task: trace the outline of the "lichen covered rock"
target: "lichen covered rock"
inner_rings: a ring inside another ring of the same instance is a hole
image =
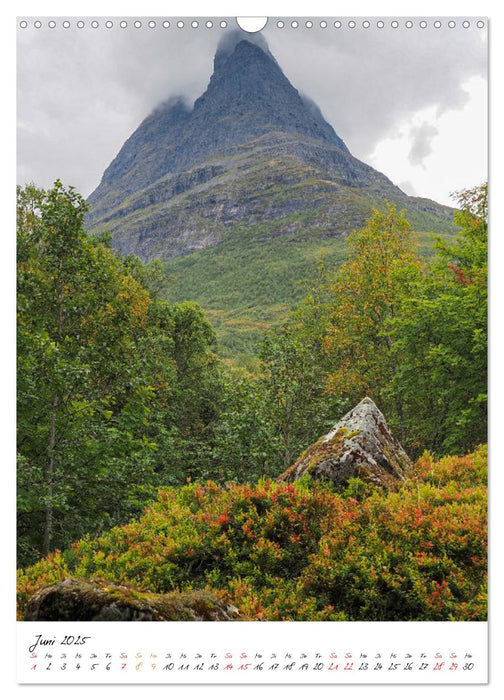
[[[337,486],[345,485],[350,478],[359,478],[367,482],[387,488],[391,488],[404,480],[413,466],[409,457],[389,429],[383,415],[371,399],[366,397],[337,423],[330,431],[307,449],[296,462],[279,477],[279,481],[293,482],[307,472],[313,479],[327,479]]]
[[[42,589],[29,600],[24,617],[24,621],[228,621],[242,619],[237,609],[208,590],[196,590],[180,593],[157,594],[149,592],[141,592],[127,586],[113,584],[102,580],[89,580],[65,579],[65,580]]]

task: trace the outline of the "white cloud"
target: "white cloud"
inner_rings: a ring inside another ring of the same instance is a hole
[[[382,139],[377,145],[369,162],[378,169],[384,171],[396,183],[409,181],[419,195],[431,198],[442,203],[454,205],[449,193],[473,186],[487,179],[487,85],[484,79],[475,76],[461,85],[468,96],[464,106],[459,109],[441,110],[435,105],[415,113],[400,123],[395,137]]]

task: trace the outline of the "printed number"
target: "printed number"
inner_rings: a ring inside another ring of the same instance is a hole
[[[474,666],[474,663],[470,662],[472,663],[467,663],[463,665],[463,670],[472,670]]]
[[[71,635],[66,635],[61,643],[63,645],[84,645],[89,638],[90,640],[90,636],[86,636],[82,637],[81,636],[75,637]]]

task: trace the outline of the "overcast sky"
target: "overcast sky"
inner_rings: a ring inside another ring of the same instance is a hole
[[[390,26],[390,18],[381,29],[372,18],[367,29],[357,17],[357,27],[320,27],[317,19],[309,29],[301,19],[298,28],[278,28],[271,18],[262,34],[287,77],[298,90],[313,99],[355,156],[379,169],[408,193],[429,197],[443,203],[452,203],[449,192],[481,183],[486,177],[487,160],[486,127],[487,28],[478,29],[473,17],[469,28],[464,28],[460,17],[451,29],[446,18],[440,18],[441,28],[434,27],[435,18],[429,18],[425,29],[412,17],[413,27],[407,28],[403,18],[396,29]],[[66,29],[59,18],[52,29],[43,18],[41,28],[35,28],[31,17],[26,28],[18,28],[18,183],[33,182],[47,188],[58,178],[88,196],[99,183],[102,173],[131,133],[159,102],[179,93],[194,101],[205,89],[212,71],[213,55],[222,36],[237,26],[231,18],[227,28],[206,27],[203,20],[196,29],[187,20],[184,27],[163,27],[159,17],[153,29],[144,17],[140,28],[133,27],[134,18],[127,18],[128,26],[121,29],[118,18],[110,18],[113,28],[107,28],[102,17],[98,28],[90,27],[91,18],[84,18],[85,26],[78,28],[74,17]]]

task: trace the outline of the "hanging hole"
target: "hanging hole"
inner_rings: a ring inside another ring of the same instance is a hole
[[[266,26],[268,19],[267,17],[237,17],[236,21],[239,27],[244,31],[251,33],[259,32]]]

